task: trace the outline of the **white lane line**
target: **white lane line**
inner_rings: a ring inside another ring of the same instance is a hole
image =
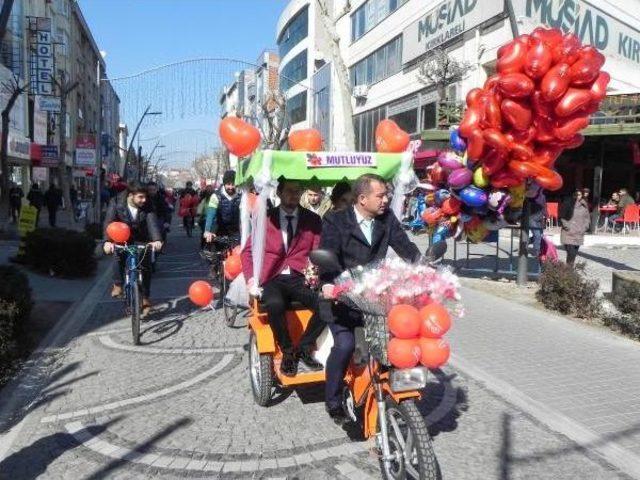
[[[41,419],[41,423],[48,423],[80,417],[90,414],[102,413],[120,408],[150,401],[188,388],[216,374],[229,365],[234,357],[234,354],[225,354],[216,365],[209,369],[184,382],[147,394],[92,407],[76,411],[47,416]]]
[[[366,472],[358,468],[354,465],[348,462],[344,462],[336,465],[335,468],[343,475],[350,479],[357,480],[374,480],[375,478]]]
[[[161,348],[149,346],[137,346],[121,344],[114,341],[111,337],[106,336],[102,336],[98,338],[102,344],[109,348],[130,352],[152,354],[168,354],[191,355],[195,355],[217,353],[226,353],[239,352],[243,351],[243,347],[223,347],[201,348]]]
[[[210,460],[194,461],[191,455],[187,456],[178,454],[141,453],[133,449],[118,446],[90,435],[85,425],[80,420],[65,424],[66,430],[81,444],[86,448],[103,456],[118,460],[124,460],[131,463],[152,466],[156,468],[172,470],[201,471],[247,472],[246,467],[247,461],[218,461]],[[282,465],[289,462],[292,466],[310,463],[323,459],[367,451],[366,445],[358,443],[351,443],[329,448],[324,448],[307,452],[303,455],[296,455],[288,457],[280,457],[276,459],[266,459],[254,460],[257,465],[256,471],[277,468],[278,463]],[[359,472],[361,480],[373,478],[363,471],[358,469],[349,463],[342,463],[350,473]]]

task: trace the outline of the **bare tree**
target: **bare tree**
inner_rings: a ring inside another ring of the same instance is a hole
[[[327,45],[328,51],[324,52],[332,62],[338,80],[337,84],[344,124],[341,126],[343,130],[345,146],[347,150],[355,150],[355,134],[353,120],[352,87],[349,74],[349,70],[342,56],[340,49],[340,37],[336,31],[334,18],[328,4],[327,0],[315,0],[318,11],[322,24],[322,30],[327,36]],[[350,2],[346,2],[345,11],[338,16],[341,16],[350,10]]]
[[[423,60],[419,66],[419,71],[418,75],[421,82],[428,85],[435,85],[441,100],[446,100],[446,87],[451,84],[462,80],[468,71],[472,68],[470,63],[463,61],[459,61],[451,57],[442,48],[435,48],[428,57]]]
[[[10,114],[18,98],[25,92],[28,87],[28,83],[21,85],[18,77],[13,74],[13,79],[7,82],[2,82],[0,85],[4,94],[8,95],[8,101],[1,113],[1,125],[2,131],[0,139],[0,167],[2,171],[2,177],[0,207],[1,211],[0,216],[3,225],[8,219],[9,195],[9,177],[8,154],[8,141],[10,125]]]
[[[228,169],[228,154],[223,150],[218,150],[210,154],[201,155],[193,161],[192,168],[193,170],[198,177],[206,179],[212,179],[217,180],[221,171]]]
[[[14,0],[4,0],[2,7],[0,11],[0,42],[2,42],[6,34],[9,20],[11,12],[14,2]]]
[[[264,149],[277,150],[281,150],[286,143],[290,127],[287,117],[286,104],[286,98],[282,92],[278,90],[270,90],[259,107],[261,110],[257,122],[262,134],[262,145]]]

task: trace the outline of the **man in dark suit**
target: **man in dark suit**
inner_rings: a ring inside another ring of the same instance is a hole
[[[324,216],[320,248],[332,251],[337,255],[342,271],[321,272],[323,297],[331,299],[334,279],[345,270],[386,258],[389,246],[405,261],[414,262],[420,258],[420,253],[415,244],[410,241],[398,220],[388,208],[389,201],[386,184],[383,178],[374,174],[365,174],[358,178],[353,186],[354,206]],[[354,328],[361,325],[361,315],[341,304],[336,304],[333,309],[333,321],[329,326],[333,335],[334,343],[326,364],[327,374],[325,397],[327,411],[336,423],[342,424],[347,420],[342,405],[343,379],[355,347]]]
[[[252,245],[249,240],[242,253],[243,272],[250,289],[255,285],[261,286],[263,290],[261,298],[276,339],[283,353],[281,368],[282,373],[288,376],[295,376],[299,360],[312,370],[322,370],[322,365],[313,359],[312,354],[315,347],[315,342],[325,326],[317,314],[318,295],[306,286],[303,271],[308,265],[309,253],[318,246],[320,240],[321,226],[320,217],[299,205],[302,191],[300,182],[281,180],[278,185],[277,192],[281,202],[279,207],[271,209],[268,214],[262,270],[258,276],[253,272]],[[286,324],[285,313],[292,300],[302,303],[314,313],[296,349],[293,344]]]
[[[114,199],[109,206],[104,223],[104,235],[107,239],[106,227],[113,222],[124,222],[131,228],[131,235],[128,243],[149,244],[158,252],[162,247],[162,236],[158,224],[156,215],[151,205],[147,203],[147,188],[136,182],[128,184],[126,200],[118,205]],[[141,260],[142,274],[143,313],[147,313],[151,307],[150,299],[151,277],[151,254],[147,253]],[[119,254],[114,262],[112,297],[117,297],[121,295],[126,259],[124,254]],[[106,254],[112,254],[115,250],[114,244],[109,241],[105,241],[103,249]]]

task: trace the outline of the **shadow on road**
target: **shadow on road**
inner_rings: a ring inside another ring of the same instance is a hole
[[[74,435],[64,432],[58,432],[53,434],[40,438],[32,444],[21,449],[0,462],[0,478],[28,480],[33,480],[45,473],[49,465],[66,452],[77,447],[78,443]],[[94,425],[78,433],[82,435],[89,435],[94,438],[107,430],[109,426],[119,422],[122,417],[117,417],[104,424]]]
[[[639,270],[626,264],[602,257],[581,251],[578,251],[578,257],[598,263],[606,267],[618,270],[635,271]]]

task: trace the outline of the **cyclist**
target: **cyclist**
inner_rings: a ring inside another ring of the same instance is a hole
[[[185,188],[181,192],[179,197],[180,201],[180,206],[179,215],[183,217],[183,225],[189,237],[191,237],[193,227],[195,223],[195,212],[198,202],[198,196],[196,191],[193,187],[193,182],[188,181]]]
[[[150,244],[154,250],[159,251],[162,247],[162,238],[155,213],[147,201],[147,188],[136,182],[128,185],[126,198],[123,203],[117,204],[115,200],[111,202],[106,215],[104,226],[106,239],[106,227],[113,222],[124,222],[131,228],[131,236],[128,243],[135,243]],[[143,297],[142,308],[145,315],[151,308],[150,296],[151,278],[151,254],[146,252],[141,260],[142,274],[142,293]],[[115,260],[113,268],[113,285],[111,293],[111,297],[119,297],[123,291],[122,287],[124,278],[125,262],[126,258],[124,254],[118,254]],[[105,241],[103,247],[104,253],[109,254],[115,253],[115,245],[109,241]]]

